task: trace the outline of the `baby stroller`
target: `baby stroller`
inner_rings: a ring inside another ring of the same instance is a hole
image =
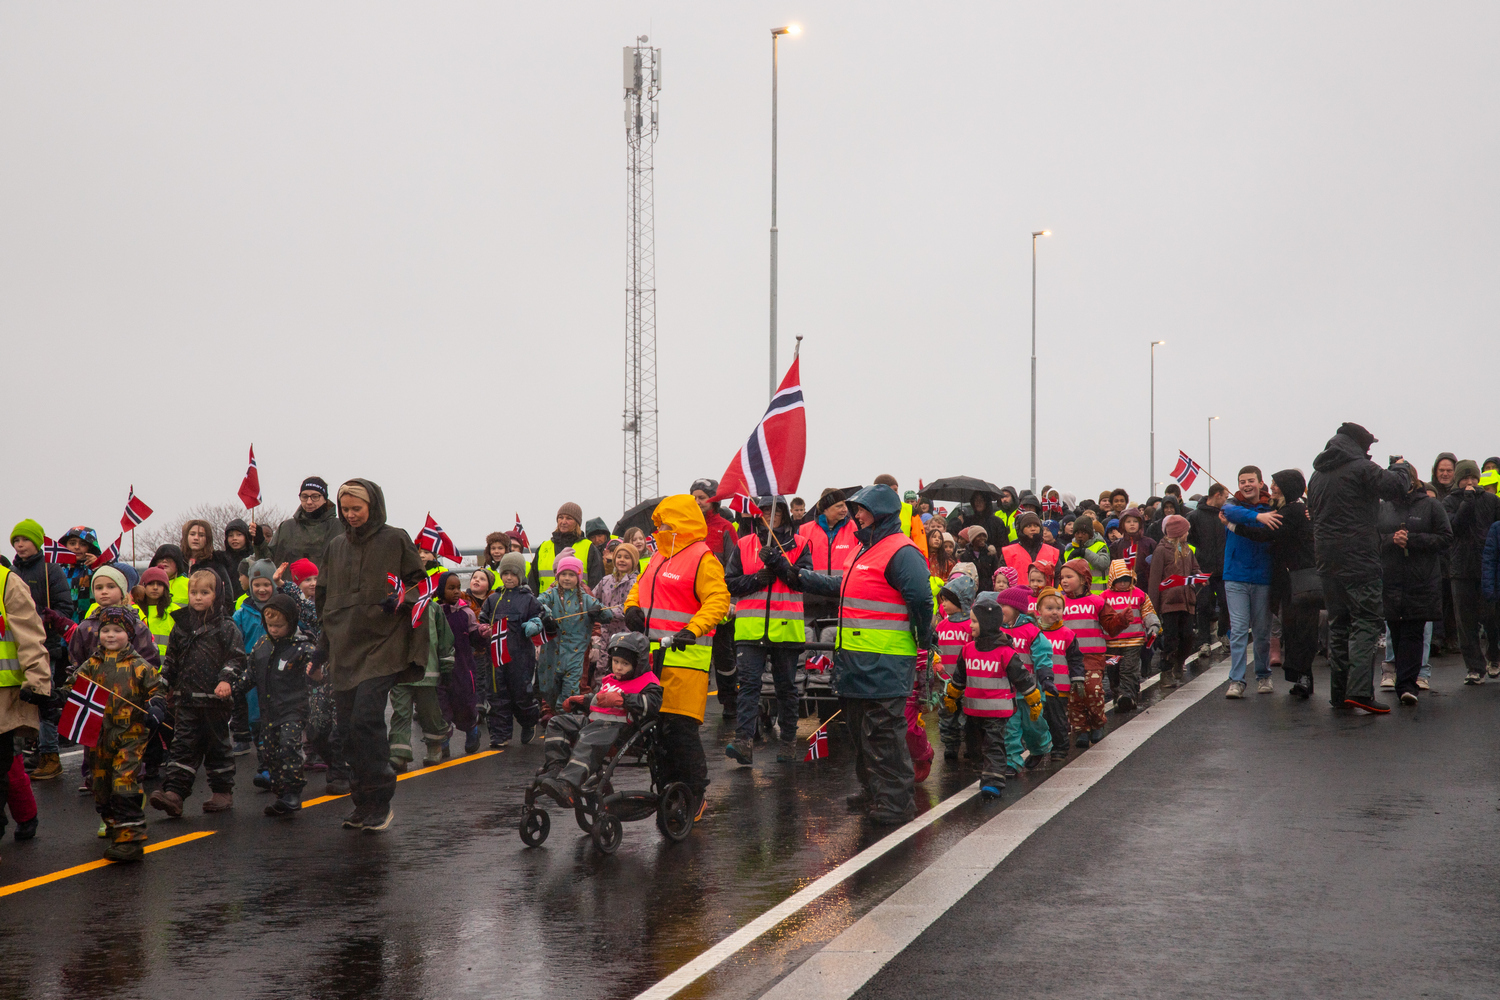
[[[579,828],[590,834],[597,850],[605,854],[614,854],[623,839],[622,823],[654,817],[659,830],[672,842],[682,842],[692,831],[695,809],[692,793],[685,783],[664,781],[661,766],[664,751],[661,744],[659,719],[651,718],[640,724],[631,723],[621,727],[598,770],[569,795],[567,787],[546,775],[538,775],[525,792],[525,811],[520,824],[520,836],[528,847],[540,846],[550,833],[551,818],[541,800],[548,797],[564,809],[572,809]],[[615,784],[618,769],[648,771],[650,783],[647,789],[616,789]],[[645,638],[635,633],[624,633],[611,639],[611,646],[639,643],[641,656],[649,655]]]

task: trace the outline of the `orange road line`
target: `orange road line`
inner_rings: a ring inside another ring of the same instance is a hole
[[[504,752],[503,750],[486,750],[431,766],[409,771],[396,776],[398,781],[405,780],[500,754]],[[345,795],[326,795],[302,801],[303,809],[348,797],[346,793]]]
[[[119,863],[108,859],[100,859],[20,882],[0,886],[1,897]],[[213,835],[216,831],[209,830],[195,832],[149,845],[144,848],[145,853],[151,853],[201,839]]]

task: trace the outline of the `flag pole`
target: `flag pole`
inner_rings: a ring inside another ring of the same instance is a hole
[[[135,529],[133,525],[130,532],[131,536],[131,560],[132,568],[135,568],[136,556],[134,544],[134,533]],[[133,497],[133,482],[130,487],[131,496]]]
[[[840,708],[816,729],[810,738],[815,738],[818,733],[823,731],[842,712],[842,708]]]

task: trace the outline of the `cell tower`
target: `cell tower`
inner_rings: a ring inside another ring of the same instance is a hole
[[[626,510],[658,495],[659,474],[654,253],[654,202],[653,153],[658,131],[658,95],[661,84],[661,49],[648,46],[649,38],[642,34],[635,45],[624,47],[624,114],[627,148],[627,260],[623,499]]]

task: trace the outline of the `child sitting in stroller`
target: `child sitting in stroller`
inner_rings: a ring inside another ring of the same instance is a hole
[[[602,677],[594,694],[579,694],[564,700],[564,712],[550,718],[544,736],[544,761],[537,784],[565,808],[574,806],[574,796],[589,778],[597,774],[626,726],[638,726],[657,716],[662,700],[662,688],[656,675],[650,669],[650,645],[644,634],[625,632],[611,637],[608,647],[610,672]]]

